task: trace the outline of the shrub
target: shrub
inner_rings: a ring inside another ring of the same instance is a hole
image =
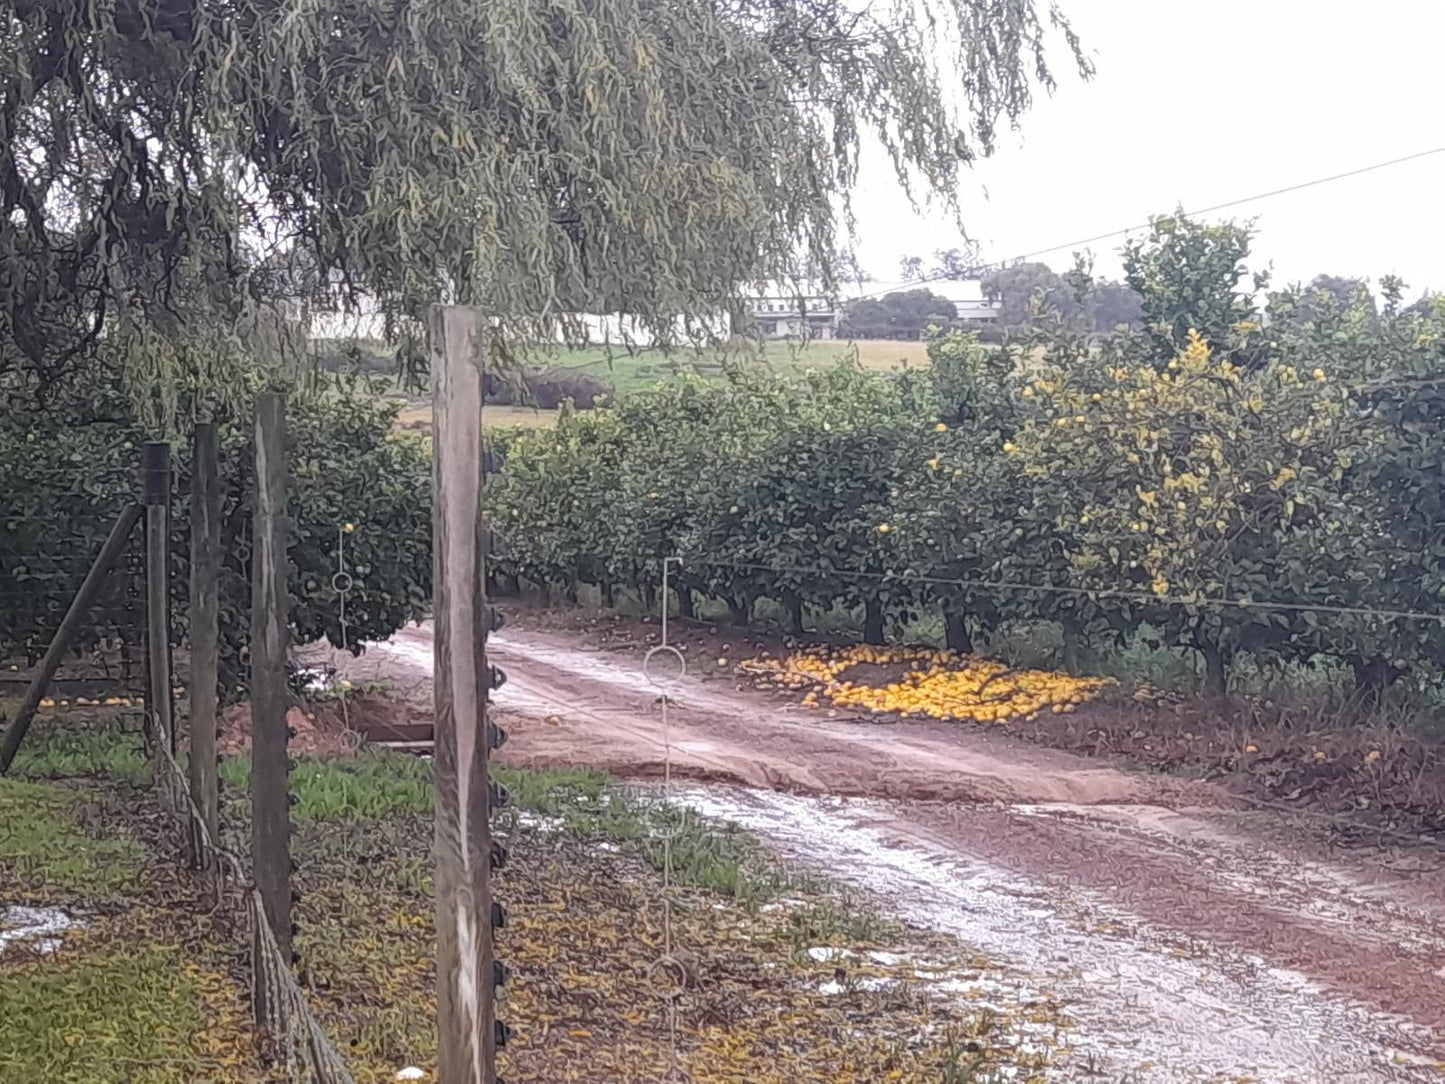
[[[396,409],[379,401],[365,384],[327,383],[314,394],[294,397],[288,409],[288,542],[291,636],[299,643],[325,637],[338,644],[380,639],[425,613],[431,599],[430,472],[428,451],[419,437],[391,433]],[[9,482],[7,515],[0,523],[0,570],[7,604],[0,608],[0,647],[40,654],[118,512],[137,497],[138,452],[147,435],[116,401],[107,401],[105,415],[81,412],[99,405],[78,403],[50,413],[43,428],[0,423],[0,472]],[[253,487],[253,436],[249,419],[230,417],[219,420],[222,508],[221,656],[228,689],[243,677],[240,650],[249,637],[249,496]],[[75,647],[84,651],[109,638],[137,645],[144,637],[142,548],[136,536]],[[175,643],[184,639],[189,565],[189,445],[178,441],[173,451],[177,482],[173,495],[171,553]],[[332,576],[337,568],[337,543],[343,534],[347,567],[353,579],[344,638]]]

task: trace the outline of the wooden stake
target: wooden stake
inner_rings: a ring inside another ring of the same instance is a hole
[[[127,505],[119,516],[71,602],[45,653],[38,671],[32,680],[16,716],[0,741],[0,775],[4,775],[10,767],[48,686],[70,646],[89,615],[90,610],[109,572],[124,549],[128,538],[142,514],[141,504]]]
[[[434,383],[434,474],[433,478],[435,767],[437,805],[435,821],[439,1084],[494,1084],[495,1074],[488,784],[485,635],[487,627],[483,569],[484,540],[481,513],[482,457],[481,438],[482,372],[479,356],[481,320],[475,309],[434,306],[429,314],[431,365]]]
[[[189,779],[192,796],[213,842],[218,839],[218,797],[216,751],[218,703],[218,645],[220,557],[220,497],[217,430],[214,424],[198,424],[194,429],[190,509],[191,559],[189,590],[189,632],[190,654]],[[193,868],[203,868],[206,857],[203,838],[191,821],[190,857]]]
[[[251,791],[253,812],[252,851],[254,879],[264,905],[265,915],[282,955],[289,960],[291,947],[290,852],[286,713],[288,709],[285,667],[287,646],[286,469],[285,397],[277,392],[259,393],[255,409],[255,501],[253,506],[251,667],[250,684],[252,731]],[[257,1022],[276,1025],[268,1016],[274,1007],[263,1004],[265,990],[257,983]]]
[[[151,740],[158,743],[164,741],[174,757],[177,748],[173,720],[173,691],[170,661],[169,517],[171,481],[170,444],[165,442],[148,442],[143,446],[142,461],[143,503],[145,507],[147,618],[147,653],[148,671],[146,716]]]

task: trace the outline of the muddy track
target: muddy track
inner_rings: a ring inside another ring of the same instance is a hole
[[[1141,775],[951,724],[877,724],[809,711],[718,682],[684,681],[671,692],[668,733],[674,777],[693,781],[688,799],[708,812],[738,820],[793,857],[856,883],[905,919],[951,934],[1020,969],[1021,979],[1067,1001],[1084,1038],[1075,1068],[1105,1070],[1103,1079],[1313,1081],[1442,1080],[1433,1064],[1445,1050],[1445,875],[1391,873],[1371,853],[1332,854],[1319,845],[1271,831],[1269,840],[1250,832],[1226,795],[1209,784]],[[665,760],[659,696],[634,653],[590,651],[568,636],[509,630],[488,649],[510,678],[496,700],[512,731],[504,759],[523,766],[592,766],[637,779],[660,777]],[[401,679],[420,713],[429,697],[430,631],[410,628],[355,662],[359,676]]]

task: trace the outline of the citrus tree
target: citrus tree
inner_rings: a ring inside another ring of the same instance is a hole
[[[1267,604],[1315,597],[1361,554],[1356,550],[1327,565],[1309,559],[1327,539],[1350,537],[1358,522],[1351,512],[1343,477],[1358,447],[1346,391],[1321,368],[1305,375],[1282,363],[1251,372],[1215,354],[1198,331],[1191,331],[1185,348],[1159,372],[1151,366],[1107,368],[1107,384],[1056,372],[1029,385],[1036,412],[1004,450],[1020,460],[1037,493],[1051,493],[1070,567],[1069,587],[1095,590],[1135,621],[1147,620],[1177,645],[1197,649],[1205,659],[1208,691],[1224,693],[1229,659],[1239,651],[1290,653],[1296,619]],[[1369,576],[1369,566],[1355,564],[1353,576]]]
[[[341,382],[292,401],[288,414],[288,584],[292,640],[303,643],[323,638],[356,649],[365,641],[384,639],[402,625],[426,614],[431,592],[430,464],[427,450],[417,438],[392,433],[396,409],[380,401],[369,386]],[[10,514],[0,525],[0,581],[7,603],[0,611],[0,645],[37,655],[51,635],[119,510],[137,499],[139,449],[149,434],[127,411],[127,399],[107,388],[23,426],[0,422],[0,467],[9,481]],[[252,430],[248,419],[218,418],[222,496],[221,664],[229,690],[244,677],[241,650],[250,629],[250,494],[254,488]],[[137,537],[75,645],[79,651],[95,646],[104,638],[140,644],[145,624],[141,548]],[[178,645],[185,635],[189,550],[189,444],[175,442],[171,540],[173,637]],[[339,599],[331,581],[341,555],[352,580],[343,632]]]
[[[505,449],[505,466],[484,491],[489,523],[499,541],[495,561],[509,575],[522,576],[539,585],[558,588],[575,600],[577,585],[587,583],[604,587],[610,601],[611,570],[617,562],[620,523],[615,506],[627,441],[623,421],[614,412],[562,410],[554,429],[515,433]]]

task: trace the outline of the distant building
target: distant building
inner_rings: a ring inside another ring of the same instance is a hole
[[[581,339],[581,345],[606,345],[623,348],[646,348],[657,344],[657,335],[639,319],[626,313],[574,314],[556,323],[550,339],[557,344]],[[313,340],[382,341],[385,337],[385,319],[380,307],[371,298],[362,296],[352,308],[313,306],[306,312],[309,338]],[[691,321],[678,318],[672,322],[670,344],[679,346],[698,347],[727,338],[729,327],[725,315],[718,313]]]
[[[765,339],[810,340],[831,340],[837,338],[840,313],[838,301],[818,293],[804,294],[777,284],[768,284],[744,299],[744,312],[750,328],[744,329]]]
[[[1002,307],[1000,302],[988,299],[984,294],[981,279],[951,279],[929,282],[923,287],[954,303],[958,321],[973,325],[983,325],[995,323]]]

